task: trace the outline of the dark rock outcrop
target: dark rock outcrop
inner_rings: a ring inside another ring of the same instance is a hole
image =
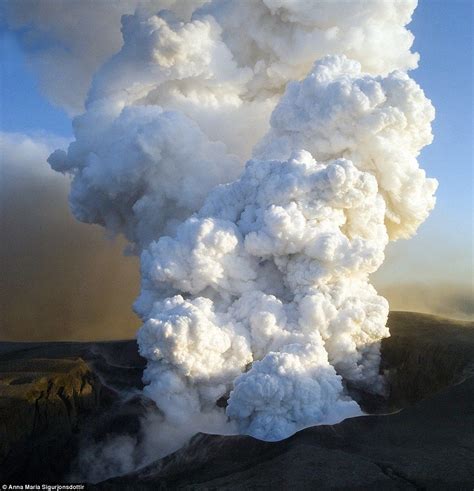
[[[70,467],[76,456],[81,434],[104,419],[109,426],[112,416],[126,411],[127,406],[122,404],[121,391],[141,389],[141,378],[144,362],[138,355],[135,341],[106,343],[0,343],[0,479],[14,482],[37,481],[39,477],[45,482],[65,479]],[[133,411],[129,407],[128,420]]]
[[[17,473],[25,478],[25,465],[28,461],[27,474],[33,476],[38,472],[44,473],[46,477],[60,474],[62,465],[65,461],[63,453],[73,435],[78,429],[81,416],[90,412],[97,407],[100,395],[101,385],[97,377],[82,359],[59,359],[55,360],[40,358],[32,360],[12,360],[0,362],[0,459],[3,463],[3,477],[7,478]]]

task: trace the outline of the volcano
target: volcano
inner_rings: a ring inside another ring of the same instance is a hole
[[[391,312],[389,319],[391,337],[383,340],[381,370],[390,385],[386,398],[354,390],[352,395],[365,411],[366,416],[349,419],[334,425],[324,425],[307,428],[280,442],[266,442],[247,436],[195,435],[187,445],[167,457],[150,461],[142,467],[124,473],[105,462],[96,462],[104,474],[91,473],[80,456],[94,442],[114,438],[116,442],[141,440],[143,428],[141,422],[154,403],[143,396],[141,377],[145,361],[138,354],[135,341],[77,343],[71,342],[45,343],[0,343],[1,478],[9,482],[44,481],[65,482],[91,480],[98,489],[273,489],[282,487],[324,489],[331,483],[331,489],[469,489],[474,477],[474,323],[450,320],[429,315],[404,312]]]

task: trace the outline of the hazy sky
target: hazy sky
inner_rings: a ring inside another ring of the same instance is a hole
[[[3,318],[0,335],[4,338],[71,338],[97,336],[101,326],[109,325],[115,338],[132,335],[137,326],[129,309],[137,290],[138,273],[135,259],[121,257],[122,244],[111,244],[98,228],[75,223],[67,210],[66,193],[67,180],[54,175],[43,160],[49,150],[46,144],[38,152],[38,162],[26,156],[21,163],[22,153],[13,158],[2,150],[1,203],[3,243],[1,253],[3,283],[2,300]],[[389,245],[386,263],[374,276],[374,282],[389,299],[393,308],[415,309],[464,317],[471,312],[473,245],[472,199],[473,110],[472,89],[473,40],[472,36],[473,4],[472,0],[421,0],[409,27],[415,36],[414,50],[419,52],[421,57],[419,68],[411,73],[434,104],[437,115],[433,127],[435,139],[432,145],[423,150],[420,161],[429,176],[439,179],[436,208],[414,238]],[[0,131],[20,134],[15,138],[27,149],[31,147],[22,135],[53,135],[66,140],[72,138],[71,119],[63,109],[53,106],[39,90],[37,78],[27,65],[16,35],[0,24],[2,57]],[[50,310],[59,297],[67,306],[58,313]],[[63,331],[57,329],[58,320],[69,327]],[[16,171],[7,171],[7,165],[19,167]],[[99,296],[107,302],[92,302]],[[98,337],[108,337],[107,329]]]

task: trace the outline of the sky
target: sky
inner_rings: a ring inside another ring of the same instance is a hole
[[[472,209],[473,105],[472,93],[473,55],[472,21],[474,3],[470,0],[420,0],[409,28],[415,36],[414,50],[420,54],[419,68],[409,73],[421,86],[436,108],[436,119],[433,125],[434,142],[421,153],[420,163],[430,177],[436,177],[439,182],[436,208],[413,239],[389,244],[386,263],[373,276],[374,282],[382,294],[386,295],[395,309],[418,310],[455,316],[464,318],[473,312],[470,298],[472,293],[473,235]],[[34,312],[44,311],[69,284],[69,295],[75,299],[68,313],[54,314],[70,325],[66,333],[59,334],[52,328],[48,330],[50,319],[46,314],[43,327],[33,330],[25,326],[25,336],[36,338],[74,337],[80,328],[89,337],[92,330],[84,328],[95,323],[112,324],[117,316],[122,319],[121,326],[113,336],[124,337],[135,331],[136,326],[129,308],[138,287],[136,258],[122,257],[123,242],[108,240],[98,228],[77,223],[70,215],[66,204],[67,179],[55,175],[44,162],[48,150],[43,148],[42,157],[35,163],[25,158],[25,165],[18,164],[19,170],[13,177],[2,166],[1,181],[2,228],[8,225],[7,234],[31,245],[13,256],[10,248],[3,244],[1,255],[4,268],[10,260],[24,266],[12,267],[12,278],[21,270],[21,280],[16,286],[16,298],[26,290],[30,292],[9,315],[12,320],[22,313],[25,304],[31,300],[33,316],[21,318],[26,326],[34,319]],[[0,21],[1,67],[0,132],[54,139],[64,146],[73,135],[70,115],[42,92],[36,72],[30,67],[18,39],[18,32],[11,31]],[[81,312],[84,299],[98,295],[110,297],[105,312],[95,305],[93,313]],[[36,245],[47,243],[60,255],[63,251],[63,264],[48,265],[54,254]],[[29,185],[37,187],[36,202],[26,204],[22,194]],[[57,207],[56,223],[46,218],[51,202],[49,195]],[[50,296],[32,290],[31,283],[49,286]],[[15,338],[18,328],[5,329],[6,321],[0,334],[7,338]],[[52,279],[55,274],[65,277],[60,290],[57,282]],[[77,265],[90,264],[92,255],[96,258],[95,267],[82,268]],[[13,285],[7,282],[2,301],[11,303],[5,290]],[[72,241],[80,245],[71,252],[65,252]],[[28,216],[28,206],[37,209],[35,217]],[[27,268],[23,257],[36,258]],[[28,181],[30,174],[39,175],[39,181]],[[6,215],[14,210],[16,220],[10,220]],[[118,272],[114,275],[109,274],[114,267]]]
[[[411,72],[411,76],[419,83],[436,108],[436,118],[433,125],[434,142],[422,151],[420,163],[430,177],[438,178],[437,204],[429,219],[421,226],[415,238],[390,245],[390,252],[397,257],[396,261],[387,261],[378,274],[386,281],[410,274],[421,274],[426,281],[441,280],[472,282],[473,226],[472,215],[473,149],[473,100],[472,91],[473,57],[473,3],[469,0],[424,0],[419,3],[410,27],[415,36],[414,50],[420,53],[419,68]]]

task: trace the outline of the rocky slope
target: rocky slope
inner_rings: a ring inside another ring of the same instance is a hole
[[[55,360],[39,358],[34,360],[9,360],[0,362],[1,379],[0,384],[0,435],[0,459],[5,459],[13,448],[17,447],[26,452],[32,443],[37,444],[43,439],[45,444],[52,439],[66,441],[78,426],[80,415],[96,407],[100,392],[100,384],[97,378],[82,359],[59,359]]]
[[[386,373],[390,386],[389,408],[394,409],[404,407],[427,397],[443,388],[454,384],[466,377],[474,375],[474,323],[450,320],[431,315],[420,314],[409,312],[391,312],[389,319],[391,337],[384,340],[382,344],[382,370]]]
[[[102,484],[101,489],[225,489],[443,489],[471,490],[474,482],[474,381],[472,377],[461,384],[443,391],[432,398],[395,414],[370,416],[347,420],[337,425],[308,428],[281,442],[269,443],[242,436],[225,437],[200,434],[184,449],[134,474],[110,480]]]
[[[138,355],[134,341],[103,343],[0,343],[0,479],[14,482],[37,481],[40,476],[42,481],[56,481],[65,479],[76,456],[82,434],[104,415],[110,416],[119,412],[122,391],[141,387],[141,375],[144,363]]]
[[[337,425],[308,428],[281,442],[269,443],[242,436],[224,437],[198,434],[186,447],[131,474],[115,478],[96,485],[106,489],[362,489],[473,489],[474,478],[474,328],[472,323],[463,323],[420,314],[393,312],[388,319],[392,335],[382,346],[382,366],[391,387],[388,400],[374,399],[358,393],[365,408],[377,414],[345,421]],[[67,480],[79,447],[85,437],[101,439],[112,433],[135,434],[147,403],[139,394],[143,361],[137,354],[134,341],[103,343],[0,343],[0,478],[13,482]]]

